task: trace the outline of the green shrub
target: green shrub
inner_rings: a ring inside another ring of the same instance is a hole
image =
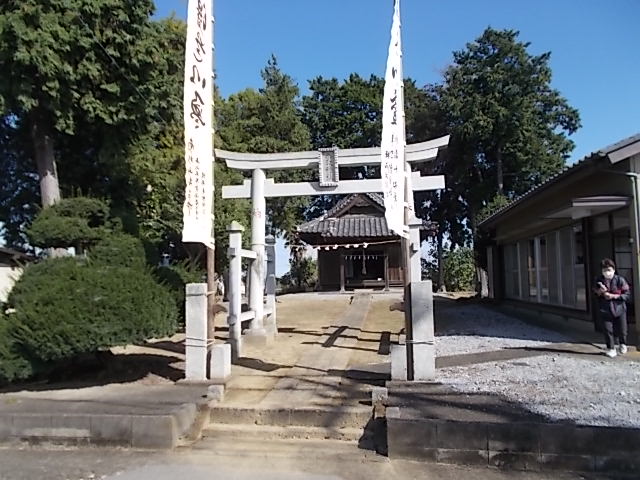
[[[12,334],[8,317],[3,314],[5,313],[0,312],[0,384],[6,383],[27,378],[34,373],[32,365],[19,351],[19,346]]]
[[[126,267],[141,269],[145,268],[146,264],[146,256],[144,247],[142,241],[136,237],[123,233],[112,233],[105,236],[94,246],[89,249],[87,256],[92,265],[106,265]]]
[[[300,259],[290,259],[290,278],[292,283],[295,282],[296,286],[301,289],[314,286],[317,280],[317,262],[313,259],[308,257],[304,257]]]
[[[81,250],[96,243],[108,233],[111,229],[109,225],[109,207],[103,200],[83,197],[75,197],[61,200],[54,205],[43,209],[36,217],[27,232],[31,244],[41,248],[63,248],[74,247]]]
[[[178,314],[176,306],[167,288],[158,284],[148,271],[141,269],[97,264],[73,258],[53,258],[28,267],[10,294],[8,304],[16,310],[11,316],[11,332],[26,356],[46,362],[67,359],[82,353],[89,353],[115,346],[139,342],[154,337],[169,335],[175,332]]]
[[[466,247],[462,247],[451,251],[446,252],[444,256],[444,280],[447,290],[452,292],[461,291],[472,291],[474,286],[475,266],[473,249]]]
[[[185,285],[188,283],[204,283],[206,276],[203,270],[190,266],[186,261],[172,265],[159,267],[155,269],[156,276],[171,292],[179,312],[180,318],[180,323],[184,325],[185,319]]]

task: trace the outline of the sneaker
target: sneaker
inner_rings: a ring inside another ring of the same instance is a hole
[[[605,355],[610,358],[613,358],[617,356],[617,352],[614,348],[606,350]]]
[[[626,345],[625,344],[621,344],[619,347],[619,353],[622,355],[626,354],[628,350]]]

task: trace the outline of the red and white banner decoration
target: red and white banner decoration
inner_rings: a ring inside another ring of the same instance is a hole
[[[212,229],[213,225],[212,211],[213,203],[213,96],[212,74],[213,56],[212,0],[188,0],[188,7],[184,89],[185,160],[185,200],[183,208],[183,225],[182,238],[183,242],[197,242],[213,247]]]
[[[405,181],[411,180],[405,176],[405,131],[403,77],[400,15],[400,0],[394,0],[394,12],[385,78],[382,125],[381,157],[381,170],[385,209],[385,217],[389,228],[399,235],[408,237],[408,229],[404,222],[405,188]],[[410,201],[412,196],[412,189],[410,196]]]

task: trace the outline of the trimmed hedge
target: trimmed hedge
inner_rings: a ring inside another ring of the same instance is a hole
[[[149,271],[141,268],[130,268],[120,265],[110,266],[74,258],[53,258],[28,267],[10,294],[8,304],[16,310],[11,316],[10,323],[11,332],[26,357],[47,362],[67,359],[79,354],[94,352],[114,346],[130,344],[174,333],[177,325],[178,311],[172,296],[167,288],[157,283]]]
[[[28,378],[34,373],[32,364],[21,355],[18,344],[12,334],[8,318],[0,311],[0,384],[11,382],[17,380]]]
[[[83,197],[63,199],[51,206],[43,209],[36,217],[28,229],[27,234],[32,245],[43,248],[59,248],[78,247],[85,248],[96,243],[111,231],[109,224],[109,207],[106,202],[98,199]]]
[[[144,247],[142,241],[136,237],[123,233],[112,233],[101,239],[95,246],[91,247],[87,254],[90,263],[94,265],[106,265],[128,267],[138,269],[144,269],[146,265],[146,256]]]

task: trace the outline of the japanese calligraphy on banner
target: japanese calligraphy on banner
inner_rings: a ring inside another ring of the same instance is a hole
[[[182,238],[183,242],[197,242],[213,247],[212,225],[213,189],[213,125],[212,121],[213,101],[212,69],[213,63],[212,0],[188,0],[188,8],[184,92],[185,158],[185,201],[183,207],[183,225]]]
[[[385,210],[385,217],[389,228],[397,234],[403,236],[408,237],[408,230],[404,222],[405,182],[410,180],[405,173],[405,130],[404,107],[403,76],[401,44],[400,13],[400,0],[394,0],[394,12],[385,78],[382,125],[381,157],[381,170]],[[412,195],[411,185],[409,189]]]

